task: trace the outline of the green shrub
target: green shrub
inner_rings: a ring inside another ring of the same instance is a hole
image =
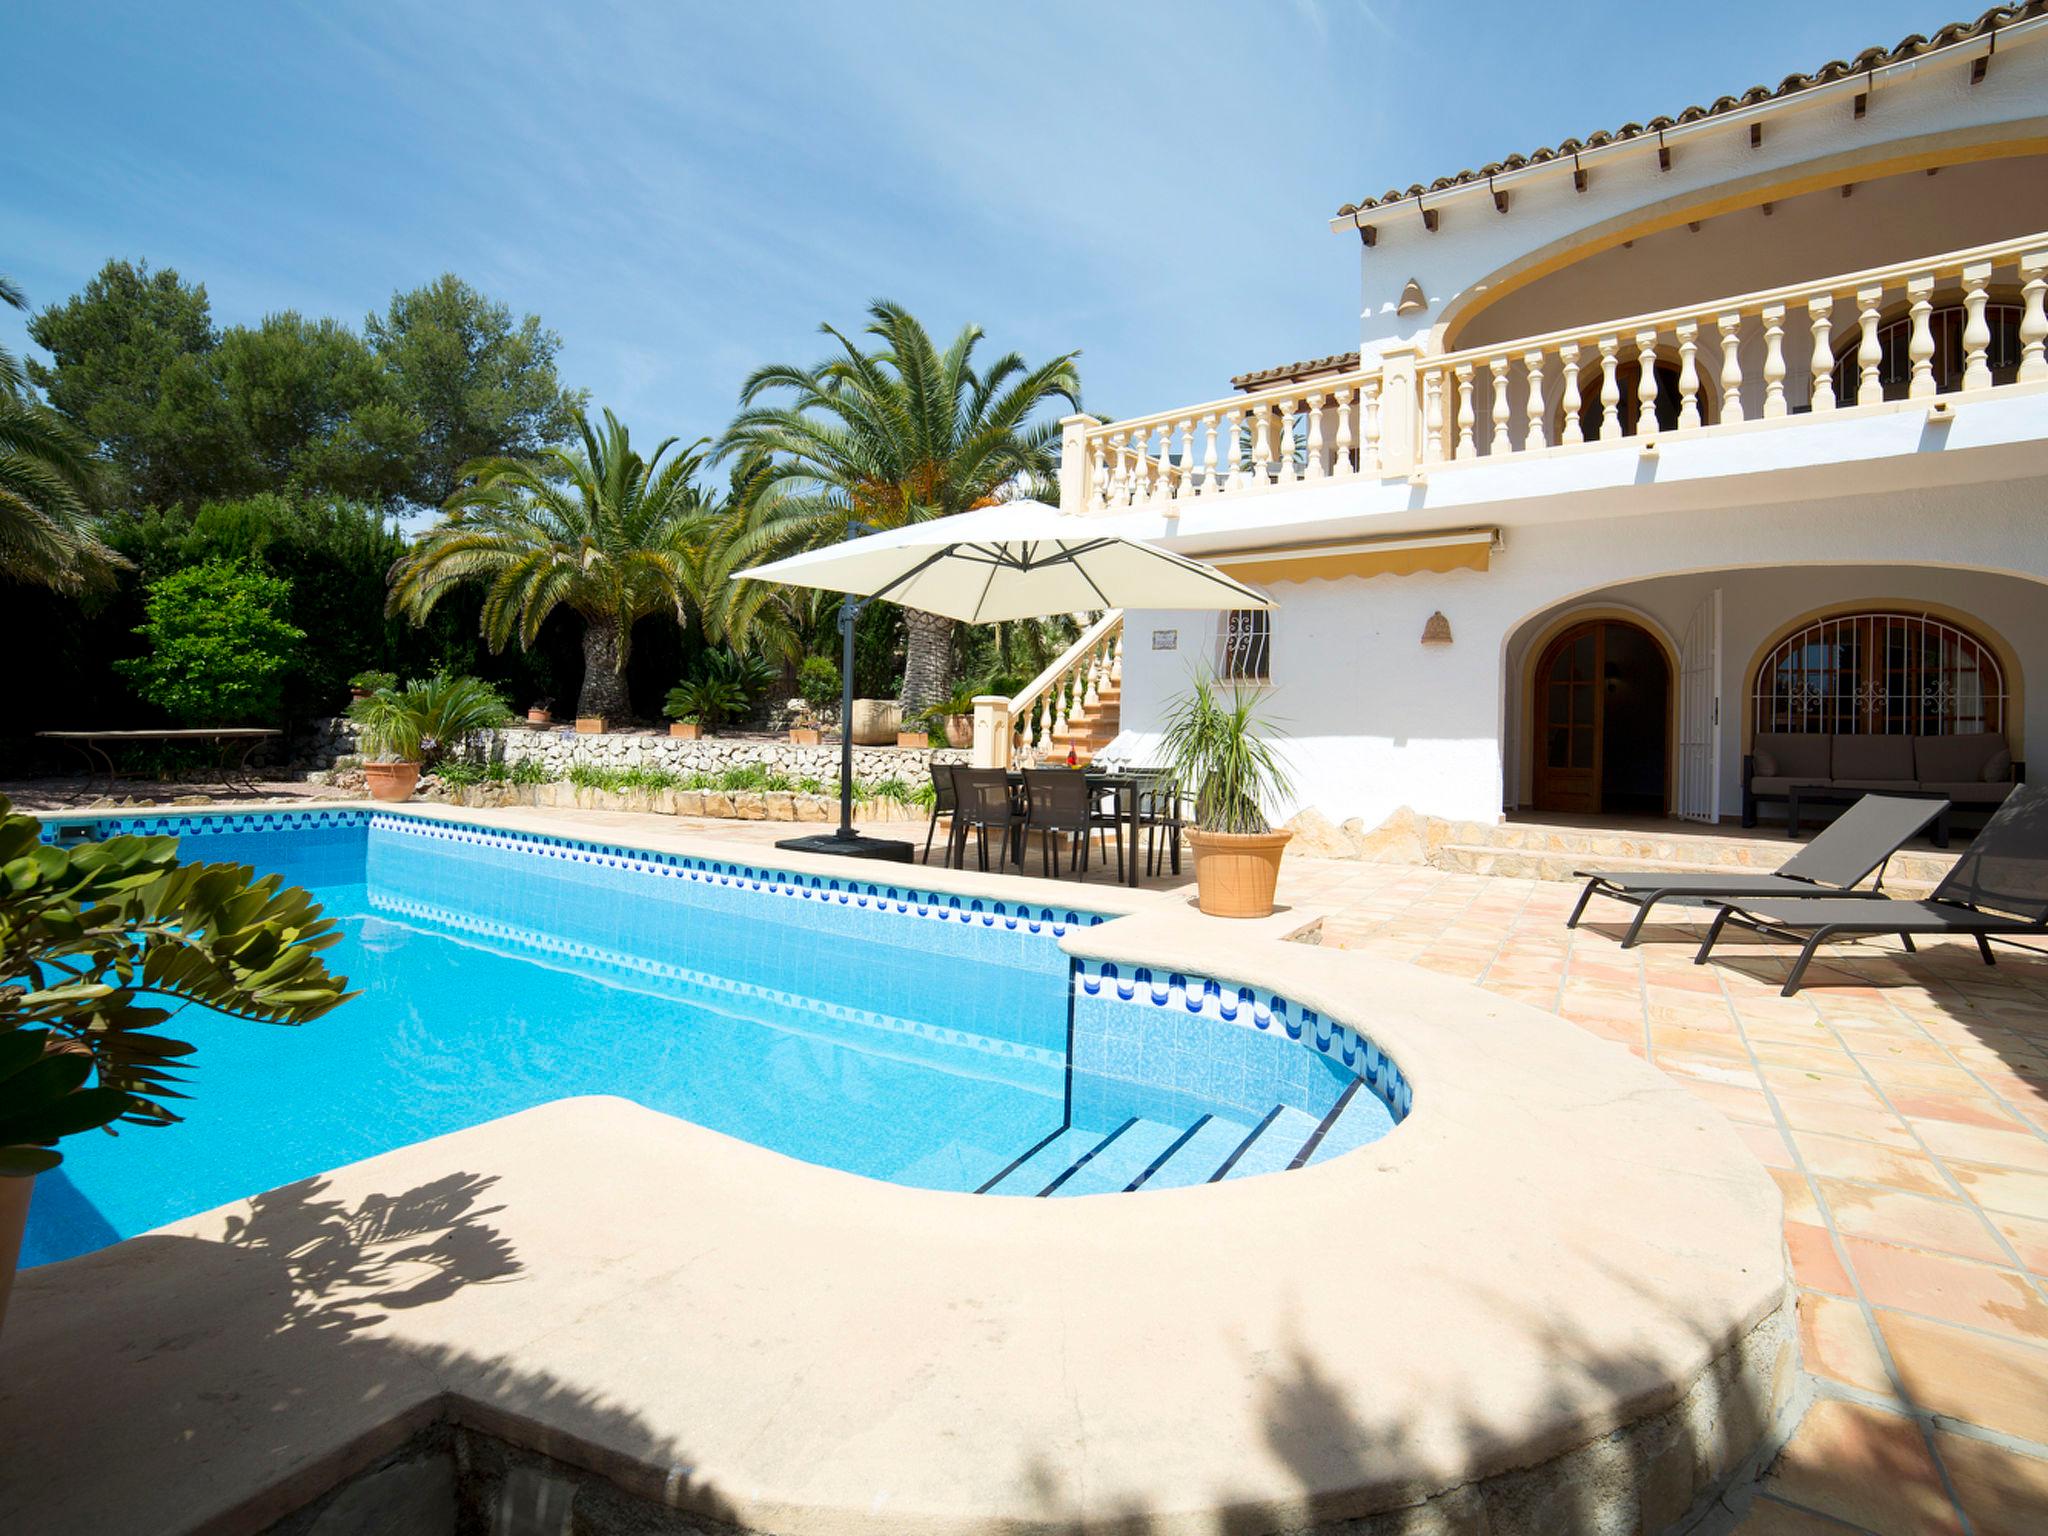
[[[537,785],[553,782],[544,762],[536,757],[521,760],[510,767],[509,780],[516,785]]]
[[[476,734],[508,724],[512,714],[502,697],[492,686],[472,677],[440,676],[382,690],[351,705],[347,717],[356,724],[362,749],[369,758],[414,762],[433,768]]]
[[[892,776],[863,786],[860,791],[862,798],[899,804],[916,804],[917,794],[910,785],[899,777]]]
[[[280,717],[285,674],[305,633],[281,616],[290,603],[290,583],[247,564],[212,559],[162,577],[147,587],[145,622],[134,631],[150,643],[149,655],[115,662],[116,669],[149,701],[181,724],[192,726],[268,723]]]
[[[813,712],[823,711],[840,703],[842,694],[842,681],[839,669],[830,658],[823,656],[810,656],[803,661],[798,672],[799,695]]]
[[[731,765],[719,773],[716,787],[726,791],[755,791],[771,789],[774,776],[765,767],[757,763]]]
[[[670,690],[665,702],[665,715],[674,720],[695,722],[708,727],[714,727],[746,712],[750,702],[738,684],[716,679],[699,679],[685,682]]]
[[[806,776],[796,781],[795,792],[807,795],[822,795],[836,792],[836,786],[828,786],[824,780],[814,776]]]
[[[349,680],[351,688],[367,693],[372,693],[396,687],[398,680],[396,674],[386,671],[360,671]]]

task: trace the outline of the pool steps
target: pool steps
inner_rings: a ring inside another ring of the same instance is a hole
[[[1171,1188],[1284,1171],[1325,1161],[1372,1140],[1375,1121],[1368,1112],[1348,1113],[1360,1095],[1355,1080],[1321,1119],[1291,1107],[1277,1106],[1251,1126],[1205,1114],[1187,1124],[1176,1125],[1132,1117],[1107,1131],[1069,1127],[1051,1133],[982,1186],[977,1193],[1035,1197],[1063,1197]]]

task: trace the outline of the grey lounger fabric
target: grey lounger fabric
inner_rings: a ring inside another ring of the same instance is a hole
[[[1574,871],[1588,882],[1566,925],[1576,927],[1590,899],[1598,893],[1636,906],[1640,909],[1620,943],[1623,948],[1633,947],[1653,907],[1665,900],[1707,902],[1714,898],[1779,897],[1789,899],[1845,896],[1946,808],[1946,801],[1929,797],[1903,797],[1865,795],[1773,873]],[[1852,899],[1881,896],[1875,888]]]
[[[1989,940],[1993,936],[2048,932],[2048,788],[2020,783],[1926,900],[1813,899],[1794,901],[1771,899],[1716,902],[1719,909],[1694,962],[1703,964],[1729,921],[1767,934],[1804,940],[1802,949],[1781,991],[1792,996],[1820,944],[1838,936],[1896,933],[1911,951],[1914,936],[1972,935],[1986,964],[1995,963]]]

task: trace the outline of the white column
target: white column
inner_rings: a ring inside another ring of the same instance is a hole
[[[1678,382],[1679,396],[1679,411],[1677,426],[1680,430],[1701,426],[1702,418],[1698,403],[1699,377],[1697,362],[1698,322],[1686,321],[1675,326],[1680,358]]]
[[[1525,450],[1536,450],[1548,446],[1547,404],[1545,398],[1545,358],[1541,350],[1530,350],[1523,355],[1525,374]]]
[[[1460,364],[1455,367],[1457,458],[1461,460],[1477,457],[1477,449],[1473,431],[1476,420],[1472,386],[1473,369],[1471,364]]]
[[[2021,352],[2017,377],[2019,382],[2033,382],[2048,378],[2048,251],[2029,253],[2021,258],[2019,269],[2022,280],[2023,313],[2019,326]]]
[[[1882,349],[1879,335],[1883,290],[1880,286],[1858,289],[1856,295],[1859,312],[1859,344],[1857,354],[1859,380],[1856,395],[1856,404],[1869,405],[1879,403],[1883,397],[1881,374]]]
[[[1584,441],[1581,418],[1582,402],[1578,363],[1579,345],[1568,341],[1559,347],[1561,370],[1561,406],[1560,441],[1564,444],[1578,444]]]
[[[1060,495],[1062,507],[1073,514],[1093,508],[1097,503],[1097,485],[1090,482],[1091,456],[1088,432],[1100,424],[1095,417],[1085,414],[1073,414],[1061,419]]]
[[[1604,409],[1599,438],[1603,441],[1618,440],[1623,436],[1619,410],[1621,395],[1618,380],[1618,365],[1617,358],[1619,338],[1611,335],[1598,338],[1601,372],[1600,400]]]
[[[1645,330],[1635,334],[1639,375],[1637,391],[1638,414],[1636,436],[1654,436],[1658,428],[1656,409],[1658,395],[1656,373],[1655,330]]]
[[[1306,434],[1306,479],[1319,480],[1327,476],[1328,470],[1324,460],[1324,431],[1323,408],[1327,396],[1321,392],[1310,392],[1306,398],[1308,411]]]
[[[1337,428],[1332,469],[1336,477],[1343,478],[1353,475],[1357,471],[1353,461],[1355,407],[1354,402],[1359,392],[1348,386],[1338,388],[1334,393]]]

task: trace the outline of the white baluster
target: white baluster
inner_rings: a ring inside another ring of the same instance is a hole
[[[1307,396],[1306,461],[1306,479],[1319,480],[1327,476],[1328,470],[1324,460],[1324,437],[1323,408],[1327,395],[1313,391]]]
[[[1297,476],[1295,438],[1294,429],[1298,413],[1299,402],[1295,396],[1286,396],[1281,401],[1273,459],[1277,480],[1284,484],[1293,482]]]
[[[1202,418],[1204,445],[1202,464],[1202,490],[1205,496],[1220,493],[1222,486],[1218,479],[1217,458],[1217,414],[1209,411]]]
[[[1937,392],[1937,382],[1931,365],[1936,349],[1931,327],[1933,276],[1925,275],[1910,279],[1907,285],[1911,326],[1908,354],[1911,370],[1908,391],[1909,399],[1931,396]]]
[[[1348,478],[1356,472],[1353,460],[1355,407],[1358,391],[1348,386],[1337,388],[1334,394],[1337,428],[1332,469],[1336,478]]]
[[[1101,660],[1099,643],[1087,650],[1080,662],[1082,700],[1084,709],[1093,710],[1100,702]]]
[[[1811,295],[1807,305],[1812,338],[1810,405],[1816,413],[1834,410],[1837,403],[1832,379],[1834,360],[1831,344],[1832,314],[1836,302],[1834,294],[1822,292]]]
[[[1124,649],[1124,635],[1120,619],[1118,627],[1114,632],[1112,643],[1111,676],[1113,681],[1121,686]]]
[[[1382,468],[1381,443],[1380,381],[1375,378],[1366,381],[1361,392],[1362,439],[1361,470],[1369,473],[1378,471]]]
[[[1635,333],[1638,370],[1636,436],[1654,437],[1659,425],[1657,414],[1656,331],[1649,330]]]
[[[1745,413],[1741,396],[1743,375],[1739,357],[1741,316],[1738,312],[1717,316],[1717,325],[1722,353],[1721,379],[1722,399],[1721,419],[1723,423],[1743,421]]]
[[[1505,456],[1513,450],[1509,430],[1511,411],[1508,384],[1509,357],[1504,353],[1488,360],[1490,375],[1492,435],[1489,445],[1489,454]]]
[[[1680,430],[1702,426],[1702,419],[1698,399],[1700,378],[1698,370],[1697,349],[1698,325],[1696,321],[1684,321],[1675,326],[1680,358],[1678,379],[1679,407],[1677,426]]]
[[[1243,412],[1233,405],[1224,412],[1221,442],[1227,456],[1225,468],[1219,490],[1236,490],[1241,484],[1240,435]]]
[[[1603,409],[1600,437],[1603,441],[1620,439],[1623,434],[1619,410],[1620,395],[1617,356],[1619,341],[1617,336],[1605,336],[1598,339],[1598,347],[1602,377],[1599,396]]]
[[[1269,480],[1268,468],[1272,455],[1270,436],[1273,419],[1270,405],[1261,405],[1253,408],[1252,418],[1253,424],[1251,448],[1252,470],[1252,484],[1263,489]]]
[[[1990,388],[1994,380],[1987,356],[1991,335],[1986,314],[1988,286],[1992,272],[1991,263],[1979,263],[1964,267],[1961,274],[1964,287],[1965,324],[1962,335],[1964,354],[1963,390]]]
[[[1472,386],[1473,368],[1469,363],[1455,366],[1456,414],[1456,457],[1461,460],[1477,457],[1477,447],[1474,435],[1476,417]]]
[[[1443,393],[1445,377],[1444,370],[1436,368],[1428,371],[1425,377],[1425,398],[1424,413],[1426,462],[1441,462],[1445,456],[1445,429]]]
[[[1091,488],[1098,505],[1106,507],[1111,503],[1112,493],[1106,458],[1106,437],[1098,433],[1092,440],[1093,451]]]
[[[1859,326],[1860,338],[1857,353],[1859,380],[1856,395],[1857,405],[1878,404],[1884,398],[1881,377],[1882,350],[1880,338],[1882,287],[1858,289],[1856,296],[1859,312]]]
[[[1559,350],[1561,369],[1561,406],[1560,441],[1565,445],[1584,442],[1583,427],[1581,419],[1582,405],[1580,378],[1578,363],[1579,347],[1577,343],[1563,343]]]
[[[2023,255],[2019,265],[2022,284],[2023,311],[2018,330],[2021,351],[2017,375],[2017,382],[2032,382],[2048,379],[2048,251]]]
[[[1525,423],[1524,448],[1532,451],[1548,446],[1547,404],[1545,398],[1545,358],[1541,350],[1530,350],[1523,355],[1525,374]]]
[[[1765,353],[1763,372],[1765,391],[1762,415],[1767,419],[1782,417],[1789,414],[1784,385],[1787,374],[1787,365],[1783,347],[1785,306],[1781,304],[1764,306],[1761,314],[1765,339]]]
[[[1125,445],[1128,434],[1124,431],[1116,431],[1110,435],[1110,446],[1114,464],[1111,482],[1111,504],[1120,507],[1128,504],[1129,484],[1129,468]]]

